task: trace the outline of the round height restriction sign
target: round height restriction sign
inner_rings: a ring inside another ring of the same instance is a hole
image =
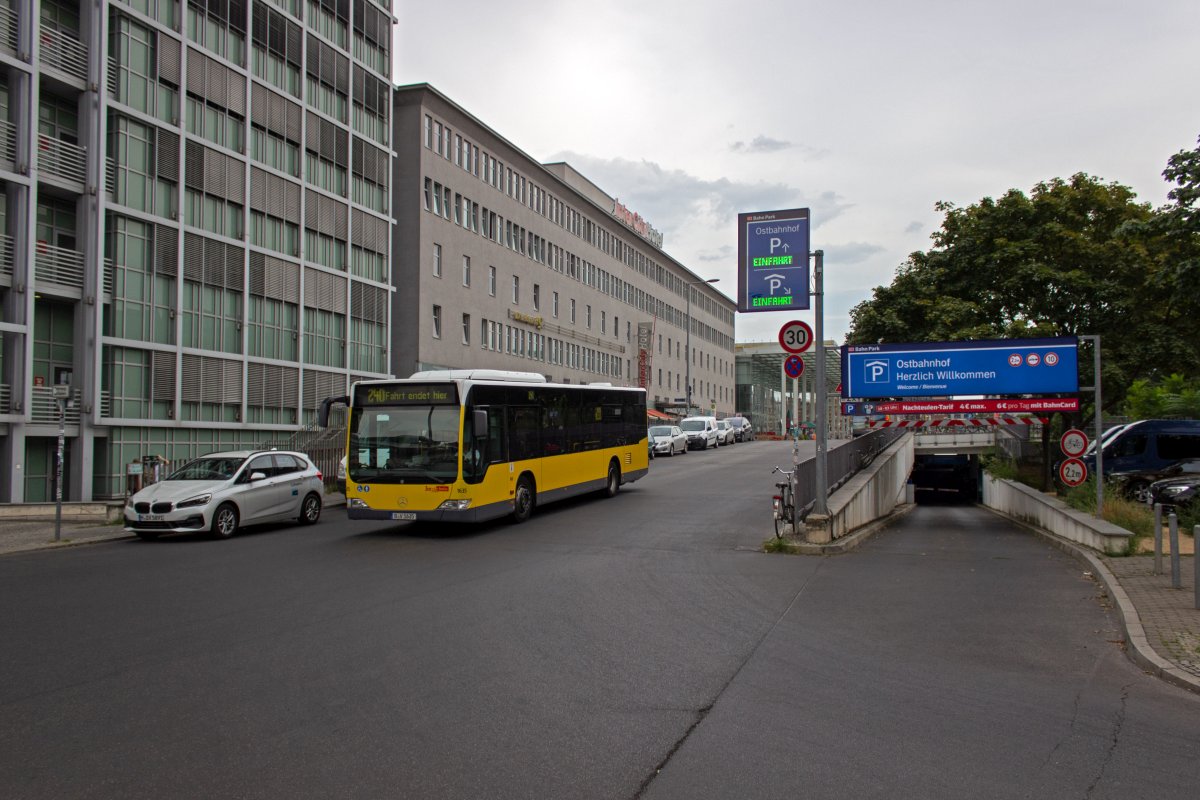
[[[1075,487],[1081,485],[1087,479],[1087,469],[1085,464],[1080,460],[1076,458],[1068,458],[1061,463],[1058,471],[1059,477],[1063,484],[1069,487]]]
[[[798,320],[794,320],[786,323],[780,328],[779,341],[784,350],[790,353],[802,353],[808,350],[813,342],[814,335],[811,327],[805,322]]]
[[[1072,458],[1080,456],[1086,451],[1089,441],[1087,436],[1084,432],[1077,429],[1071,429],[1063,433],[1060,442],[1060,448],[1065,455]]]

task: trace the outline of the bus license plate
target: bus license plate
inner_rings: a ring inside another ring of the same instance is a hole
[[[392,520],[416,520],[416,514],[412,512],[392,512],[391,517]]]

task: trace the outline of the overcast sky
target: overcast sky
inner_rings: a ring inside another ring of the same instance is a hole
[[[460,0],[438,3],[401,1],[397,5],[396,82],[429,83],[535,159],[546,162],[565,160],[664,234],[664,251],[737,300],[737,213],[799,207],[812,209],[812,248],[825,251],[825,334],[840,343],[849,327],[849,310],[891,279],[911,251],[928,249],[942,218],[933,205],[942,199],[963,207],[1014,188],[1027,192],[1039,181],[1081,172],[1132,187],[1142,201],[1162,206],[1169,188],[1160,175],[1172,153],[1196,147],[1200,126],[1200,8],[1198,0],[1056,0],[861,2],[663,0]],[[736,341],[769,341],[795,312],[737,314]],[[813,323],[812,310],[798,316]]]

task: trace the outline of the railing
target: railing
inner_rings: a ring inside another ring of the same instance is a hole
[[[104,270],[102,276],[102,293],[111,297],[113,293],[115,267],[112,259],[106,258],[104,261]]]
[[[15,11],[6,5],[0,5],[0,48],[14,55],[18,53],[18,21]]]
[[[107,391],[100,391],[100,416],[106,418],[111,417],[112,407],[112,401],[111,392]]]
[[[86,183],[86,150],[80,146],[40,133],[38,163],[40,169],[50,174],[82,185]]]
[[[875,456],[908,432],[903,429],[889,428],[869,432],[835,448],[827,451],[826,460],[827,489],[830,494],[873,460]],[[815,458],[810,458],[796,465],[795,484],[795,505],[798,513],[807,512],[815,502],[816,464]]]
[[[0,414],[6,414],[11,413],[11,387],[7,384],[0,384]]]
[[[55,68],[64,73],[85,82],[88,76],[88,48],[77,36],[52,28],[42,27],[40,40],[42,64]]]
[[[11,123],[6,120],[0,120],[0,161],[15,170],[17,154],[17,142],[16,127]]]
[[[35,259],[35,277],[37,281],[53,283],[82,290],[85,271],[85,261],[83,253],[38,242]]]
[[[14,271],[14,242],[11,236],[0,234],[0,279],[5,279],[6,285],[11,285]]]
[[[31,414],[32,422],[36,424],[57,424],[59,420],[59,410],[58,403],[53,394],[53,388],[45,386],[35,386],[33,389]],[[72,393],[73,407],[65,409],[65,424],[77,426],[79,422],[80,391],[76,390]]]

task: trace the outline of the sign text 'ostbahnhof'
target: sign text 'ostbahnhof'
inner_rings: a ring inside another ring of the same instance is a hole
[[[739,277],[738,310],[743,312],[809,309],[809,209],[785,210],[739,214]]]
[[[1077,339],[1073,336],[1056,338],[869,345],[846,345],[842,349],[843,398],[861,398],[946,397],[972,395],[1036,395],[1078,393]]]

